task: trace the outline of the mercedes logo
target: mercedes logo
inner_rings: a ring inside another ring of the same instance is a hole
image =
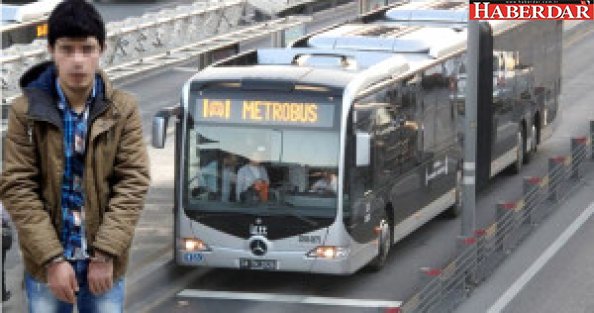
[[[250,248],[253,254],[257,256],[263,256],[267,251],[267,247],[266,243],[262,240],[258,239],[254,240],[250,243]]]

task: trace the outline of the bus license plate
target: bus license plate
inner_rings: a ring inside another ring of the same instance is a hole
[[[239,264],[240,269],[259,270],[276,270],[277,268],[277,261],[275,260],[267,260],[247,259],[244,258],[240,259],[240,266]]]

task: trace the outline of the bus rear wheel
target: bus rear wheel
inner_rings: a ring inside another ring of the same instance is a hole
[[[382,219],[379,226],[380,230],[378,246],[379,251],[377,256],[370,262],[369,267],[372,271],[377,271],[381,270],[384,266],[386,262],[392,243],[392,228],[389,223],[386,219]]]

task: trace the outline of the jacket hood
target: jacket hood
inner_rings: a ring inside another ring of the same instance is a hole
[[[24,73],[19,80],[19,84],[22,89],[38,89],[48,94],[53,98],[58,97],[55,88],[55,79],[57,75],[57,71],[55,65],[52,61],[47,61],[36,65],[31,68]],[[96,75],[97,80],[96,81],[97,95],[103,95],[104,98],[109,98],[113,92],[113,87],[106,74],[100,69]]]
[[[23,90],[23,94],[27,97],[29,105],[27,115],[33,119],[39,119],[47,121],[62,130],[63,122],[57,105],[50,105],[56,102],[58,97],[55,85],[57,70],[54,63],[50,61],[35,65],[25,73],[20,80],[20,85]],[[115,93],[109,80],[104,72],[99,70],[96,75],[95,88],[96,93],[90,108],[89,120],[92,122],[109,107],[112,102],[112,98]]]

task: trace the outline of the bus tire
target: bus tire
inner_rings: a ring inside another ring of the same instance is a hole
[[[377,256],[369,263],[369,268],[373,271],[380,271],[384,266],[386,262],[392,243],[392,228],[387,219],[385,218],[380,221],[380,231],[378,247],[379,251]]]
[[[463,174],[461,169],[458,169],[456,173],[455,199],[454,204],[448,208],[445,212],[445,216],[448,218],[456,218],[462,213],[463,205],[462,184]]]
[[[517,135],[517,146],[516,159],[512,165],[511,164],[511,169],[513,174],[519,174],[523,165],[524,161],[525,152],[525,148],[524,131],[523,126],[520,126]]]

